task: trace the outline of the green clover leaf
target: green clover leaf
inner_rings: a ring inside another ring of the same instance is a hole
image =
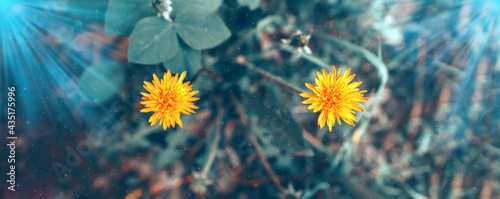
[[[142,64],[158,64],[175,56],[178,50],[178,41],[172,23],[161,18],[155,17],[149,17],[141,20],[135,27],[130,37],[128,52],[128,58],[130,62]]]
[[[201,59],[201,50],[213,48],[219,45],[230,37],[231,33],[223,21],[218,15],[214,13],[222,4],[222,0],[173,0],[173,9],[172,14],[173,22],[157,17],[148,17],[141,20],[135,25],[130,36],[129,45],[128,58],[130,62],[142,64],[157,64],[165,61],[166,67],[170,67],[174,70],[182,71],[186,70],[192,75],[198,70]],[[114,17],[128,15],[130,16],[117,20],[126,20],[132,23],[140,18],[148,15],[146,9],[148,4],[134,0],[120,0],[120,3],[111,4],[109,12],[114,13],[107,15],[110,21]],[[107,33],[127,34],[131,28],[123,24],[128,22],[111,22],[107,24]],[[186,45],[180,46],[176,34]]]
[[[107,10],[105,17],[105,34],[117,34],[126,36],[130,35],[136,24],[142,19],[149,16],[154,16],[155,14],[152,10],[149,2],[144,0],[113,0],[109,2]]]

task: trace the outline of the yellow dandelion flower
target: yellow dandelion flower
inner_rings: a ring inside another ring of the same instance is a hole
[[[140,111],[143,112],[155,112],[150,118],[151,127],[159,121],[159,125],[163,125],[164,131],[169,126],[175,127],[176,122],[182,129],[183,125],[180,117],[181,113],[188,115],[196,112],[191,109],[199,109],[192,102],[200,99],[198,98],[192,97],[200,91],[192,91],[192,85],[189,85],[190,82],[182,82],[186,76],[186,72],[183,72],[180,77],[176,73],[174,77],[168,69],[168,73],[164,73],[163,79],[159,80],[157,76],[153,74],[153,79],[152,83],[145,81],[144,83],[144,87],[149,93],[140,92],[143,95],[141,103],[146,107]]]
[[[349,76],[350,70],[349,68],[344,74],[340,76],[341,69],[336,73],[334,65],[332,73],[328,73],[323,69],[322,73],[317,72],[318,79],[315,79],[316,86],[306,83],[305,85],[314,92],[314,94],[308,93],[301,93],[300,95],[308,99],[302,102],[305,104],[311,104],[307,109],[314,109],[314,112],[322,111],[318,119],[318,124],[323,128],[326,122],[329,128],[330,133],[331,132],[336,120],[341,124],[340,119],[341,118],[348,124],[354,126],[353,121],[358,122],[355,116],[356,112],[353,110],[364,112],[363,107],[364,106],[354,101],[369,101],[363,95],[367,90],[359,91],[358,87],[362,82],[351,82],[355,75]]]

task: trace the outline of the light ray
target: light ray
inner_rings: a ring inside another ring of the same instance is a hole
[[[78,86],[77,80],[81,73],[88,68],[94,60],[88,58],[97,57],[103,61],[111,61],[101,52],[97,52],[89,48],[81,48],[75,52],[75,36],[85,31],[78,26],[102,32],[102,28],[91,23],[85,23],[73,16],[78,15],[84,15],[93,20],[103,16],[103,12],[92,11],[75,6],[70,8],[69,1],[13,0],[1,0],[0,5],[0,51],[2,55],[0,62],[2,65],[0,86],[3,92],[7,86],[16,86],[18,93],[17,99],[20,106],[19,110],[22,116],[22,122],[28,122],[35,127],[42,122],[57,121],[51,116],[79,114],[82,119],[93,122],[97,119],[85,116],[95,115],[95,111],[105,114],[111,114],[103,107],[90,107],[83,105],[81,97],[75,94],[75,90]],[[93,6],[101,6],[107,1],[91,1],[87,2],[81,2],[78,4]],[[113,52],[112,46],[99,46],[104,52]],[[90,41],[94,45],[101,45],[104,41]],[[63,34],[62,29],[68,30]],[[112,85],[115,82],[107,82]]]

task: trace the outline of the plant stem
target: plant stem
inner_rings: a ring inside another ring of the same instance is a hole
[[[247,62],[242,64],[248,69],[259,74],[268,79],[290,90],[300,94],[301,93],[306,93],[308,92],[304,90],[290,84],[284,81],[283,79],[257,67],[251,63]]]
[[[259,159],[263,165],[266,171],[270,176],[272,180],[275,184],[278,190],[282,193],[285,191],[281,184],[280,183],[278,178],[267,160],[260,144],[255,134],[251,133],[250,132],[249,137],[249,138],[252,143],[256,149]],[[236,108],[243,125],[247,126],[248,124],[248,120],[246,119],[246,115],[245,111],[243,107],[236,97],[232,94],[230,96],[233,104]]]
[[[206,176],[210,170],[212,166],[216,156],[218,149],[218,144],[220,139],[221,125],[222,115],[223,111],[224,110],[220,109],[217,118],[217,122],[215,131],[215,135],[210,147],[210,151],[206,162],[200,174],[203,176]]]
[[[249,135],[250,142],[251,141],[255,148],[259,157],[259,158],[265,169],[270,176],[272,180],[275,184],[278,190],[283,193],[285,191],[278,178],[273,170],[270,165],[266,158],[261,146],[255,134],[251,133]]]

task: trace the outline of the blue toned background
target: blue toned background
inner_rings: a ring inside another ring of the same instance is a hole
[[[16,192],[8,190],[8,175],[0,175],[0,198],[459,198],[500,198],[500,142],[499,135],[500,3],[495,0],[310,0],[306,1],[284,0],[172,0],[171,23],[161,17],[169,1],[129,0],[0,0],[0,107],[0,126],[6,137],[9,130],[7,123],[8,87],[15,87],[16,117]],[[366,112],[356,114],[359,121],[355,126],[335,125],[332,133],[317,126],[317,115],[301,104],[304,99],[291,89],[254,70],[253,66],[283,80],[295,88],[306,89],[304,83],[313,83],[317,70],[331,70],[331,65],[352,70],[370,101],[364,103]],[[188,79],[200,93],[197,114],[182,117],[184,128],[164,129],[147,124],[150,114],[141,112],[140,92],[144,92],[143,81],[152,81],[152,73],[161,76],[167,69],[177,72],[188,71]],[[161,37],[166,44],[155,49],[136,46],[139,42],[160,36],[162,31],[172,31],[172,37]],[[159,31],[142,34],[135,25],[148,16],[157,20]],[[7,138],[1,140],[1,173],[9,172]],[[281,41],[295,37],[300,29],[303,38],[310,37],[302,46]]]

